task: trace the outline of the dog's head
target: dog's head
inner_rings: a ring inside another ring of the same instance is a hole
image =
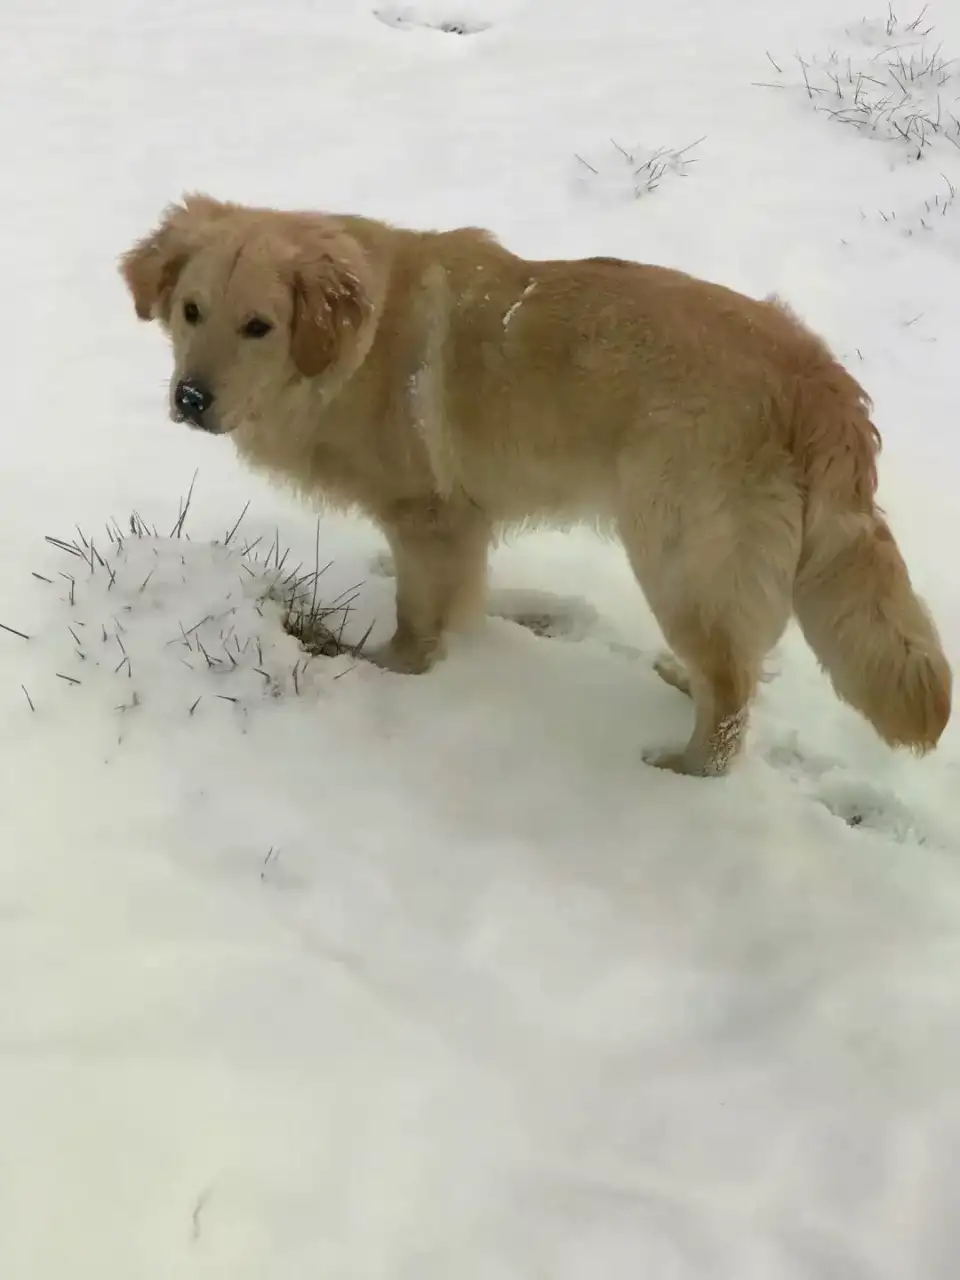
[[[158,320],[168,334],[174,350],[174,370],[170,385],[170,412],[173,419],[218,434],[266,417],[284,390],[304,379],[345,380],[360,366],[372,342],[377,320],[371,266],[361,246],[332,218],[244,208],[195,194],[167,210],[157,230],[134,245],[121,259],[121,269],[140,320]]]

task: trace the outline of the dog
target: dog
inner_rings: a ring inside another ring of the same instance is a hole
[[[394,672],[425,673],[443,653],[446,634],[484,616],[488,549],[501,530],[535,523],[566,527],[583,520],[618,536],[670,649],[654,663],[661,677],[693,698],[695,724],[685,749],[646,756],[654,764],[696,777],[724,775],[742,749],[748,713],[766,658],[793,615],[839,697],[862,714],[889,745],[925,753],[936,746],[951,716],[952,674],[936,630],[875,499],[880,441],[867,394],[817,337],[775,297],[760,301],[672,269],[609,258],[532,261],[516,256],[483,229],[417,232],[360,216],[258,209],[191,193],[165,211],[159,226],[122,256],[119,266],[141,320],[158,320],[173,345],[170,416],[198,430],[229,435],[243,459],[309,498],[366,513],[386,534],[396,571],[396,629],[375,660]]]

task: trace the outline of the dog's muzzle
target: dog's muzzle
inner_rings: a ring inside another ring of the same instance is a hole
[[[177,418],[199,429],[212,430],[217,429],[204,418],[214,402],[215,397],[211,391],[198,381],[189,378],[180,380],[177,384],[174,393],[174,406]]]

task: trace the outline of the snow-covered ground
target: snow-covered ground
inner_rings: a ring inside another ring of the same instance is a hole
[[[0,1275],[5,1280],[306,1280],[955,1280],[960,1259],[960,729],[924,762],[891,754],[834,697],[793,633],[759,702],[747,761],[721,783],[675,778],[642,765],[643,749],[684,738],[690,709],[648,666],[659,636],[618,551],[583,534],[525,536],[495,554],[496,618],[426,679],[403,679],[342,658],[305,660],[264,594],[277,575],[275,545],[313,566],[316,516],[242,471],[225,442],[198,438],[166,421],[163,337],[135,321],[114,260],[185,187],[246,201],[355,210],[417,226],[485,225],[529,255],[616,254],[672,264],[758,294],[780,290],[836,347],[873,393],[885,442],[881,496],[954,660],[960,659],[957,373],[960,317],[960,165],[960,73],[932,57],[960,57],[960,11],[941,2],[920,23],[829,1],[589,0],[4,0],[0,6],[0,336],[6,397],[0,473],[0,624],[0,687]],[[322,595],[352,600],[346,634],[389,631],[392,595],[375,532],[357,521],[321,519]],[[197,468],[186,538],[166,538]],[[536,636],[508,618],[544,614],[552,635]],[[132,509],[163,536],[128,531]]]

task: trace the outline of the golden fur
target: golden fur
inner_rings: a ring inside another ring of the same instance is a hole
[[[396,671],[423,672],[441,655],[445,632],[483,615],[488,545],[506,525],[588,520],[616,532],[673,653],[656,664],[661,676],[693,696],[696,724],[686,749],[654,761],[679,772],[723,774],[739,749],[765,655],[778,641],[793,613],[839,696],[863,714],[887,742],[923,752],[936,746],[950,716],[952,679],[939,639],[874,498],[879,441],[866,394],[821,341],[775,300],[757,301],[673,270],[604,258],[569,261],[523,261],[479,229],[416,233],[358,217],[249,208],[194,195],[167,210],[160,227],[125,254],[121,267],[141,319],[158,319],[171,336],[175,365],[170,392],[183,377],[200,381],[216,398],[202,426],[230,434],[242,457],[311,497],[362,510],[382,527],[392,551],[397,577],[395,635],[378,660]],[[255,340],[240,331],[254,315],[273,329]]]

